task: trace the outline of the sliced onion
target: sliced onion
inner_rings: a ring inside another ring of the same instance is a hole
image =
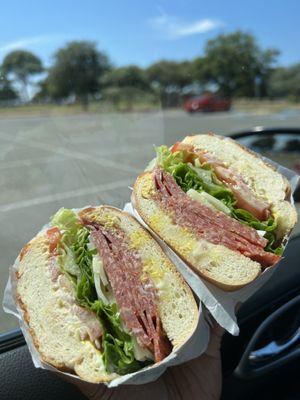
[[[212,196],[206,192],[205,191],[199,192],[193,189],[189,189],[186,194],[193,199],[211,208],[213,208],[224,213],[228,215],[230,215],[231,211],[228,207],[224,205],[224,203]]]

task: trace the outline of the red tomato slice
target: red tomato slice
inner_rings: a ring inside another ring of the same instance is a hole
[[[50,253],[55,253],[55,251],[60,240],[61,236],[60,230],[56,227],[55,227],[48,229],[46,233],[49,241],[49,247]]]
[[[185,144],[181,142],[177,142],[172,146],[171,151],[173,153],[177,151],[182,151],[193,152],[194,150],[194,146],[189,144]]]
[[[171,148],[171,152],[173,153],[180,150],[179,149],[181,143],[180,142],[176,142]]]

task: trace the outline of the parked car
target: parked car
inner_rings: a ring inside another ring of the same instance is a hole
[[[203,112],[224,111],[229,111],[231,107],[231,99],[222,98],[213,94],[205,94],[205,95],[188,99],[184,104],[184,110],[190,113],[197,112]]]

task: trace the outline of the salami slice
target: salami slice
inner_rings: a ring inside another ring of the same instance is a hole
[[[129,332],[135,336],[139,345],[151,351],[154,355],[155,363],[162,360],[171,352],[172,347],[162,328],[156,301],[156,292],[155,288],[150,280],[147,276],[142,275],[142,263],[137,253],[129,247],[124,233],[121,229],[115,228],[108,230],[93,221],[83,221],[92,227],[91,237],[103,261],[103,265],[113,291],[124,325]]]
[[[266,239],[259,236],[255,229],[247,226],[221,212],[216,211],[190,198],[177,184],[172,176],[160,168],[154,170],[153,176],[157,191],[156,198],[166,210],[171,211],[174,222],[193,231],[199,237],[215,244],[221,244],[233,250],[238,251],[251,259],[259,262],[266,267],[274,264],[281,258],[273,253],[266,252],[264,249],[267,243]]]

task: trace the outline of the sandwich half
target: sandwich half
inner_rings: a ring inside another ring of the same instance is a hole
[[[17,281],[17,297],[35,345],[43,361],[63,371],[73,372],[86,381],[95,383],[109,381],[119,376],[140,370],[146,366],[160,362],[173,351],[183,345],[194,332],[198,321],[198,306],[189,287],[154,239],[134,218],[118,209],[107,206],[88,208],[77,211],[61,208],[53,217],[50,224],[24,247],[18,258]]]
[[[170,149],[165,146],[157,148],[157,156],[144,173],[139,176],[135,183],[132,197],[132,201],[138,213],[151,229],[163,239],[192,269],[202,277],[223,289],[229,291],[236,290],[253,281],[267,267],[273,266],[280,260],[286,240],[297,219],[295,207],[289,201],[291,189],[287,180],[281,174],[255,154],[231,139],[211,134],[187,136],[182,142],[175,143]]]

